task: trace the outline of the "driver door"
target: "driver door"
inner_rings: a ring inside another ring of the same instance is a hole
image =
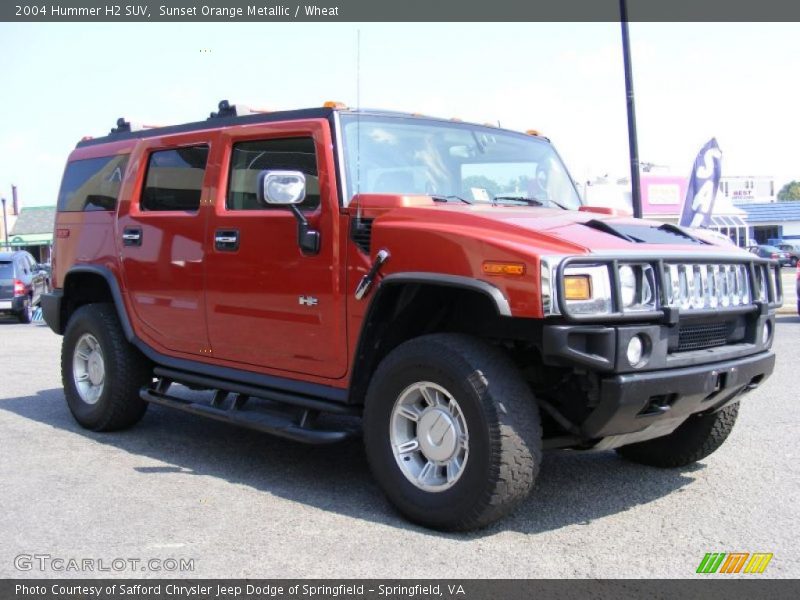
[[[332,145],[328,122],[320,119],[235,128],[223,132],[220,154],[212,161],[220,161],[222,172],[213,213],[209,217],[207,235],[206,278],[208,331],[213,354],[216,358],[266,370],[331,378],[344,376],[347,366],[344,289],[344,254],[339,247],[339,208],[333,167]],[[320,233],[319,252],[312,254],[302,252],[298,243],[298,221],[290,208],[285,206],[269,206],[259,201],[256,192],[260,173],[265,170],[296,170],[305,173],[307,189],[305,201],[298,206],[311,228]]]

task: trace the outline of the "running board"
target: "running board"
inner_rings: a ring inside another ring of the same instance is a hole
[[[167,379],[171,381],[209,389],[218,389],[247,396],[264,399],[283,404],[326,413],[344,415],[360,415],[360,409],[353,406],[289,392],[276,390],[217,378],[158,366],[154,370],[155,377]]]
[[[239,408],[239,403],[234,402],[231,408],[226,409],[173,396],[159,390],[145,387],[140,390],[140,397],[145,401],[224,422],[238,426],[267,433],[295,441],[310,444],[329,444],[342,441],[355,435],[355,430],[331,430],[313,429],[305,425],[309,419],[309,410],[304,411],[299,423],[289,416],[272,414]]]

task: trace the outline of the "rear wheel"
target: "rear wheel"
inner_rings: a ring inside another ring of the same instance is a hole
[[[62,379],[68,406],[74,417],[83,427],[97,431],[109,431],[127,428],[139,421],[146,411],[147,405],[139,396],[140,388],[153,380],[150,365],[144,356],[126,340],[114,308],[111,304],[89,304],[77,309],[70,319],[65,332],[62,348]]]
[[[414,339],[399,346],[384,359],[374,375],[368,390],[364,415],[364,438],[367,455],[373,474],[392,503],[410,520],[429,527],[447,530],[468,530],[485,526],[508,513],[524,499],[531,489],[541,461],[541,431],[539,415],[533,395],[513,364],[500,350],[476,339],[461,335],[437,334]]]
[[[24,301],[23,307],[21,311],[17,315],[20,322],[24,324],[28,324],[32,322],[33,318],[33,305],[32,301],[30,297],[26,297]]]
[[[651,466],[666,468],[683,467],[703,459],[717,450],[726,440],[733,428],[738,414],[739,404],[735,403],[716,412],[703,415],[692,416],[669,435],[643,442],[620,447],[616,451],[623,457],[634,462]]]

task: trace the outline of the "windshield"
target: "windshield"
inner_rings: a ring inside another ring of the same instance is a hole
[[[552,205],[575,209],[582,205],[574,184],[554,148],[544,139],[483,126],[406,117],[341,114],[347,204],[356,193],[391,193],[431,195],[457,202],[479,203]]]

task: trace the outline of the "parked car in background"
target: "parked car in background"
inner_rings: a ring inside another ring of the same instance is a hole
[[[791,257],[789,253],[782,250],[775,246],[765,245],[760,245],[754,246],[747,248],[750,252],[760,257],[776,260],[782,266],[789,266],[791,264]]]
[[[33,314],[33,307],[39,303],[42,295],[47,291],[46,275],[39,269],[32,255],[24,251],[14,251],[12,252],[0,252],[0,314],[15,314],[22,323],[31,323]]]
[[[797,244],[784,242],[777,245],[777,248],[782,251],[787,252],[790,256],[790,263],[792,267],[796,267],[800,258],[800,244]]]
[[[797,305],[798,315],[800,315],[800,264],[797,265],[796,285]]]

